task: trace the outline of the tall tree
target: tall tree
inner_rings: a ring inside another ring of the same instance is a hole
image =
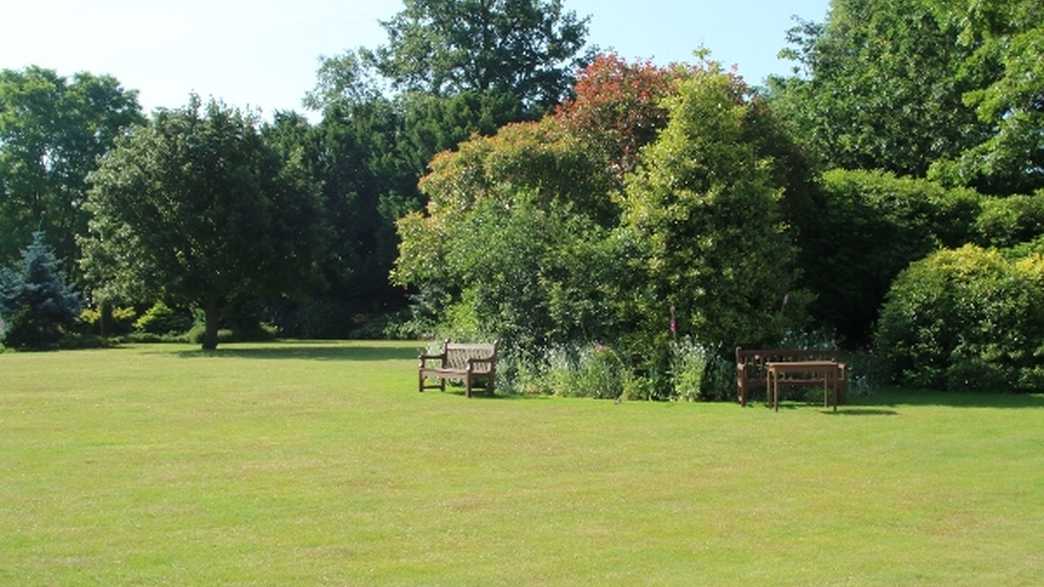
[[[388,34],[389,42],[374,52],[377,68],[397,89],[419,91],[437,95],[450,95],[468,91],[511,93],[528,107],[535,109],[547,108],[559,102],[573,86],[573,71],[585,61],[580,52],[586,41],[588,18],[578,18],[575,12],[563,10],[562,0],[405,0],[403,11],[382,24]]]
[[[996,194],[1027,193],[1044,188],[1044,58],[1044,5],[1035,0],[974,1],[950,2],[931,0],[940,18],[959,30],[958,44],[972,51],[961,67],[960,76],[976,86],[964,96],[965,103],[974,109],[981,123],[994,130],[987,139],[952,158],[937,161],[930,171],[931,175],[949,184],[972,186],[984,192]]]
[[[648,311],[651,322],[662,324],[669,308],[676,308],[680,330],[721,351],[740,344],[773,342],[802,315],[804,295],[799,290],[794,247],[787,233],[780,201],[785,189],[773,169],[773,160],[754,130],[769,125],[757,119],[766,112],[743,81],[709,62],[704,70],[679,83],[677,96],[668,97],[669,122],[654,143],[642,150],[638,169],[628,177],[623,205],[624,222],[646,250],[636,267],[646,272],[654,290]]]
[[[318,217],[317,189],[298,150],[283,159],[261,139],[254,117],[212,100],[204,106],[195,95],[184,108],[158,111],[148,126],[138,128],[118,142],[93,176],[87,207],[92,214],[89,236],[83,240],[85,255],[84,266],[90,276],[126,290],[142,284],[160,296],[176,303],[198,305],[206,314],[206,328],[203,349],[216,349],[218,328],[224,309],[235,299],[294,289],[312,269],[317,233],[312,228]]]
[[[125,90],[113,77],[79,73],[68,79],[50,70],[32,66],[22,70],[0,70],[0,263],[14,258],[22,244],[29,240],[33,231],[44,230],[52,240],[59,258],[73,271],[80,255],[75,236],[86,233],[87,217],[83,205],[86,194],[86,177],[97,166],[97,160],[129,126],[143,121],[135,90]]]
[[[823,24],[803,22],[788,33],[789,47],[780,54],[797,61],[796,76],[770,80],[775,106],[794,124],[794,135],[827,166],[851,169],[882,169],[901,174],[922,176],[929,174],[952,185],[965,185],[993,194],[1029,192],[1044,186],[1044,70],[1039,56],[1044,48],[1044,5],[1032,0],[832,0],[829,15]]]
[[[58,343],[66,327],[72,324],[80,309],[80,298],[78,293],[69,285],[53,251],[46,243],[43,232],[34,232],[30,246],[22,251],[20,262],[13,268],[0,268],[0,340],[10,347],[38,349],[50,347]]]
[[[924,175],[934,160],[955,155],[988,137],[989,130],[963,102],[963,95],[973,87],[956,75],[968,51],[958,46],[954,27],[940,22],[924,0],[832,0],[828,19],[824,24],[802,23],[787,33],[791,46],[781,54],[798,61],[804,75],[771,81],[777,105],[796,126],[795,135],[828,166],[855,169],[883,169],[902,174]]]

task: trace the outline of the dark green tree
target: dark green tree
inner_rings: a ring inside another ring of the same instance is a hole
[[[58,343],[65,329],[74,322],[80,310],[80,296],[67,282],[53,250],[46,244],[43,231],[33,232],[31,244],[22,251],[20,262],[13,268],[0,269],[0,333],[6,346],[17,348],[40,349],[53,347]]]
[[[143,120],[135,91],[125,89],[113,77],[79,73],[68,79],[50,70],[32,66],[22,70],[0,70],[0,263],[16,258],[20,245],[28,241],[35,230],[43,230],[49,235],[66,270],[75,276],[78,272],[75,263],[81,255],[75,237],[85,234],[88,217],[83,207],[87,188],[86,177],[97,166],[97,160],[128,127]]]
[[[262,140],[254,117],[212,100],[204,106],[195,95],[184,108],[158,111],[148,126],[137,128],[107,155],[94,175],[87,205],[92,217],[89,236],[83,240],[87,276],[125,293],[139,286],[172,303],[198,305],[207,316],[203,349],[215,349],[222,313],[233,301],[294,290],[312,272],[319,233],[313,229],[319,218],[318,190],[299,149],[284,158]]]
[[[792,125],[792,133],[824,166],[851,169],[881,169],[905,175],[930,176],[952,186],[968,186],[988,194],[1029,193],[1044,186],[1044,71],[1040,55],[1044,48],[1044,5],[1034,0],[833,0],[825,23],[802,22],[788,33],[789,46],[780,55],[798,62],[794,76],[769,81],[775,107]]]
[[[388,43],[372,53],[377,68],[397,89],[423,92],[439,96],[458,94],[464,92],[505,93],[515,96],[528,108],[539,110],[555,105],[569,93],[574,83],[574,73],[586,57],[580,54],[586,40],[588,20],[563,9],[563,0],[405,0],[403,10],[391,19],[381,23],[388,35]]]
[[[794,126],[794,136],[826,166],[853,169],[882,169],[901,174],[924,175],[935,160],[956,155],[989,137],[990,127],[977,119],[974,109],[964,104],[963,96],[975,86],[957,73],[971,51],[958,45],[956,26],[941,21],[924,0],[832,0],[827,20],[822,24],[803,22],[788,32],[789,47],[780,55],[798,61],[798,76],[770,81],[776,106]]]

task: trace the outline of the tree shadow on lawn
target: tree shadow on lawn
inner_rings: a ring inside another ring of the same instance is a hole
[[[260,360],[276,360],[285,359],[331,361],[382,361],[416,359],[419,351],[411,348],[367,347],[362,346],[356,347],[314,346],[300,345],[291,347],[255,348],[219,348],[213,351],[204,351],[200,349],[181,351],[174,353],[178,358],[236,358]]]
[[[899,415],[899,412],[890,409],[870,408],[843,408],[839,407],[837,411],[826,409],[821,410],[821,414],[837,416],[894,416]]]
[[[924,406],[1009,409],[1044,409],[1044,394],[992,392],[953,392],[906,389],[889,389],[872,393],[870,396],[855,398],[850,405],[853,408],[863,407],[884,409],[889,408],[900,408],[906,406]]]
[[[889,416],[900,415],[903,407],[938,407],[1016,409],[1044,409],[1044,394],[1025,394],[994,392],[948,392],[940,391],[890,388],[873,392],[869,395],[850,397],[849,401],[839,406],[836,412],[831,408],[823,408],[822,402],[803,402],[799,400],[781,401],[779,410],[786,410],[818,407],[823,415],[866,416]]]

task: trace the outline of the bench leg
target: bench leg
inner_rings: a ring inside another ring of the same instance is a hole
[[[472,381],[470,376],[466,376],[465,379],[466,397],[469,398],[471,397],[472,387]]]
[[[423,393],[424,389],[424,376],[422,372],[419,372],[418,381],[418,392],[419,392]]]

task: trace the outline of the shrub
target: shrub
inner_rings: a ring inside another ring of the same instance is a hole
[[[133,307],[114,307],[112,311],[109,335],[116,336],[124,335],[130,332],[134,326],[136,320],[137,314]],[[84,308],[79,315],[79,321],[86,330],[92,333],[100,332],[101,308]]]
[[[688,338],[671,344],[671,380],[674,399],[686,401],[695,401],[706,399],[703,394],[703,384],[706,368],[708,364],[708,353],[705,348]]]
[[[184,340],[190,343],[197,344],[201,343],[205,336],[206,327],[204,322],[196,322],[183,336]],[[217,338],[219,343],[237,342],[238,340],[233,331],[229,329],[219,329],[217,333]]]
[[[978,242],[984,246],[1001,247],[1011,247],[1037,238],[1044,234],[1044,190],[1039,190],[1033,195],[1014,195],[1006,197],[984,199],[982,206],[982,210],[975,222],[975,227]]]
[[[1035,253],[1021,259],[1008,259],[1000,251],[968,245],[959,249],[941,251],[913,264],[897,278],[890,291],[882,311],[876,337],[877,352],[887,363],[893,374],[903,383],[920,386],[955,389],[1039,391],[1044,388],[1044,256]]]
[[[979,212],[981,196],[968,188],[948,189],[927,180],[897,177],[887,172],[834,170],[823,174],[819,208],[815,214],[816,220],[802,236],[802,263],[817,297],[812,307],[813,313],[819,320],[834,328],[847,345],[861,345],[868,340],[879,310],[890,285],[896,276],[911,263],[941,248],[961,246],[970,240],[972,227]]]
[[[726,359],[717,354],[708,355],[700,392],[701,398],[705,401],[736,401],[737,390],[736,379],[736,368],[734,360]]]
[[[625,368],[618,355],[611,348],[596,344],[581,349],[577,356],[573,367],[555,391],[559,395],[605,399],[615,399],[620,397],[624,390],[624,378]]]
[[[93,334],[65,333],[59,341],[57,346],[61,349],[71,350],[84,349],[109,348],[113,345],[112,340]]]
[[[187,310],[173,309],[161,300],[157,302],[136,320],[134,324],[135,331],[153,334],[183,333],[193,326],[193,314]]]
[[[45,243],[43,232],[36,232],[30,245],[22,251],[20,263],[14,268],[0,269],[0,311],[5,323],[3,342],[7,347],[27,349],[42,349],[55,347],[67,330],[73,326],[81,308],[79,294],[67,283],[52,249]]]

